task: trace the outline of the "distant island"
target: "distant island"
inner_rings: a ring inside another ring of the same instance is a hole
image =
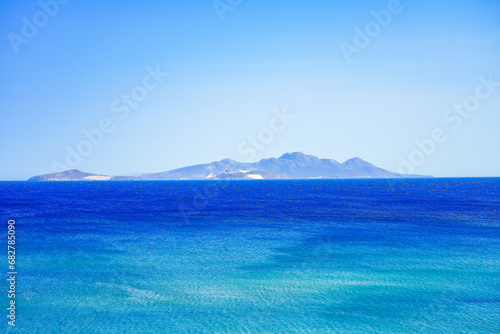
[[[244,163],[229,159],[219,161],[206,164],[195,165],[157,173],[148,173],[138,176],[113,176],[81,172],[76,169],[31,177],[28,181],[100,181],[149,180],[226,180],[230,179],[237,180],[280,179],[356,179],[379,178],[428,178],[433,176],[422,175],[393,173],[378,167],[360,158],[353,158],[341,163],[331,159],[321,159],[317,157],[298,152],[284,154],[278,158],[267,158],[254,163]]]

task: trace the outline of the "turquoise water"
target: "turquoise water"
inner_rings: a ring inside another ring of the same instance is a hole
[[[7,219],[15,219],[17,228],[17,325],[15,330],[3,320],[7,332],[33,333],[500,333],[500,179],[424,179],[418,180],[259,181],[169,182],[49,182],[44,183],[0,182],[0,209],[6,232]],[[9,306],[5,296],[2,305]]]

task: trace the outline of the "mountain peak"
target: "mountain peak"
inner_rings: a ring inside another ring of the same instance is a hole
[[[230,159],[226,158],[226,159],[221,160],[218,162],[223,163],[234,163],[237,161]]]
[[[307,155],[301,152],[295,152],[289,153],[289,152],[284,154],[278,159],[291,159],[306,158],[310,158],[315,156],[309,155]]]
[[[70,170],[59,172],[62,173],[85,173],[77,169],[70,169]]]
[[[357,157],[346,160],[344,163],[341,164],[345,167],[352,168],[364,168],[362,167],[368,168],[375,167],[375,166],[368,162],[358,157]]]
[[[366,161],[361,158],[357,157],[355,157],[350,159],[349,159],[344,162],[344,164],[361,163],[365,163]]]

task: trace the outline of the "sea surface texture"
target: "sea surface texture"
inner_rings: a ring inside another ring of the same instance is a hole
[[[390,333],[500,333],[500,178],[476,179],[307,180],[103,182],[0,182],[1,247],[4,251],[1,269],[7,274],[7,220],[16,220],[16,328],[7,325],[8,283],[3,279],[0,332],[15,333]]]

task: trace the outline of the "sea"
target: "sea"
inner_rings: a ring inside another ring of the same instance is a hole
[[[394,333],[500,333],[500,178],[435,178],[429,179],[305,180],[57,182],[0,182],[0,258],[0,267],[4,275],[0,289],[0,332],[13,333]],[[9,235],[15,235],[15,265],[9,268],[7,249]],[[15,300],[15,326],[9,324],[10,304]],[[8,297],[12,284],[11,276],[15,277],[15,297]]]

